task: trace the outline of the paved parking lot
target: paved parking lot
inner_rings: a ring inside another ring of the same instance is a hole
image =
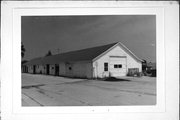
[[[105,80],[107,81],[100,80],[78,79],[62,77],[50,76],[44,75],[22,74],[22,105],[25,106],[97,106],[130,105],[156,105],[156,77],[146,77],[144,76],[140,78],[136,77],[123,77],[116,80]]]

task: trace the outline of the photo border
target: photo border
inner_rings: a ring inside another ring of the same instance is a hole
[[[2,110],[7,109],[1,113],[6,116],[10,116],[29,115],[39,115],[47,114],[51,116],[53,115],[57,116],[67,114],[115,114],[120,113],[124,115],[119,115],[124,118],[126,114],[137,115],[137,117],[139,113],[144,114],[162,114],[167,112],[167,97],[166,92],[171,90],[169,90],[165,73],[167,73],[166,58],[167,58],[166,53],[167,46],[166,41],[167,41],[164,32],[166,33],[165,25],[168,24],[163,20],[166,20],[165,16],[166,12],[165,12],[167,5],[162,4],[158,5],[141,4],[141,5],[130,2],[121,2],[124,4],[120,4],[112,2],[104,2],[99,5],[98,2],[53,2],[52,4],[48,2],[32,2],[32,5],[28,2],[21,2],[17,3],[13,2],[9,2],[2,4],[3,8],[2,11],[3,18],[7,19],[2,19],[2,23],[8,20],[8,25],[4,23],[2,26],[2,53],[8,49],[3,46],[8,44],[11,46],[8,52],[10,56],[2,54],[9,61],[4,62],[2,58],[2,62],[6,63],[9,62],[11,63],[6,67],[2,63],[3,70],[9,68],[13,71],[8,72],[13,74],[10,77],[8,73],[6,73],[2,76],[9,79],[8,83],[3,82],[2,86],[2,97],[3,95],[2,106]],[[157,105],[153,106],[111,106],[75,107],[21,107],[21,57],[20,53],[21,37],[21,16],[37,15],[43,15],[41,16],[50,15],[57,15],[57,13],[61,15],[92,15],[96,14],[103,15],[135,15],[139,15],[156,14],[156,47],[157,71]],[[6,105],[3,106],[4,99],[9,103],[11,107],[5,108]],[[3,90],[7,90],[11,95],[5,95]],[[5,14],[3,11],[8,10],[8,14]],[[4,84],[9,84],[10,85],[5,87]],[[174,83],[178,81],[172,83],[176,87],[177,87]],[[60,9],[60,11],[57,10]],[[7,41],[4,40],[7,39]]]

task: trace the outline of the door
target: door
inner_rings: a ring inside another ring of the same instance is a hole
[[[49,64],[47,64],[46,67],[46,74],[49,75]]]
[[[37,66],[33,65],[33,74],[36,74],[36,67]]]
[[[126,58],[127,60],[126,56],[110,56],[110,67],[109,65],[110,69],[110,72],[111,76],[118,77],[122,76],[126,76],[126,69],[127,65]]]
[[[55,66],[55,76],[59,76],[59,65],[57,63]]]
[[[25,68],[25,73],[28,73],[28,69],[26,65]]]
[[[66,74],[67,76],[71,76],[72,78],[73,74],[73,70],[72,65],[71,63],[66,63],[65,67],[66,65]]]

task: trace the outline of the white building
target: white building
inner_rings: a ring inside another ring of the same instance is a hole
[[[117,43],[109,44],[107,45],[90,48],[85,49],[76,51],[69,52],[51,56],[40,58],[35,59],[30,61],[25,64],[24,65],[28,67],[28,72],[31,73],[36,73],[56,75],[72,77],[93,78],[100,78],[112,76],[115,77],[126,76],[132,70],[136,70],[137,72],[141,72],[142,70],[142,60],[140,59],[121,43],[119,42]]]

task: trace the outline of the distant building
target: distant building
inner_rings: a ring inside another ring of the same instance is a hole
[[[156,77],[156,63],[152,63],[151,62],[147,63],[147,72],[150,72],[152,77]]]
[[[109,44],[107,45],[90,48],[64,53],[59,54],[40,58],[37,58],[32,60],[22,65],[28,69],[26,72],[36,74],[47,74],[61,76],[75,77],[90,78],[102,78],[111,76],[118,77],[122,76],[126,76],[131,69],[135,69],[139,72],[143,71],[142,70],[142,60],[140,59],[126,47],[121,43],[119,42],[117,43]]]

